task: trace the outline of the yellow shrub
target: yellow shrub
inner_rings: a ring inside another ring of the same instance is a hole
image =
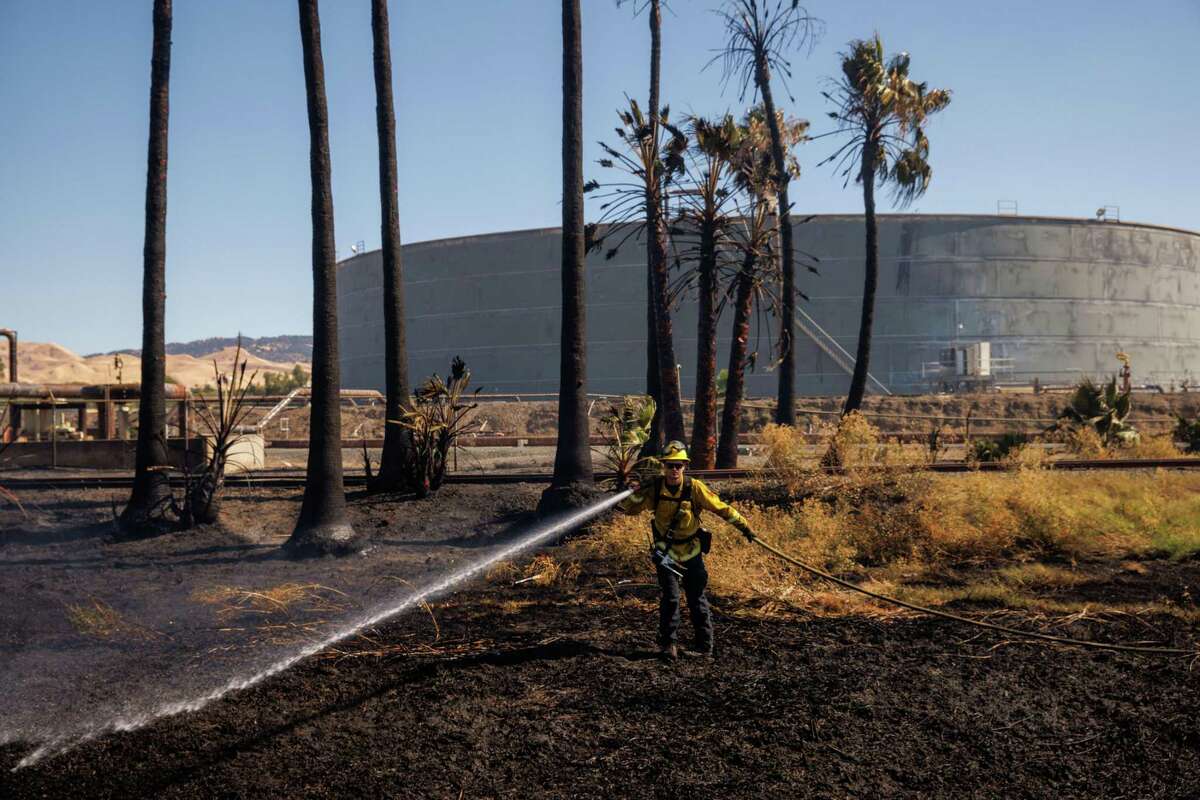
[[[1103,459],[1111,457],[1100,435],[1091,426],[1078,426],[1067,432],[1065,441],[1068,450],[1074,457],[1082,459]]]
[[[827,460],[850,470],[877,465],[881,463],[883,451],[879,444],[880,440],[879,431],[857,410],[841,418],[829,444]]]
[[[1141,459],[1165,459],[1178,458],[1182,455],[1175,443],[1172,434],[1156,436],[1142,436],[1133,444],[1120,448],[1117,452],[1120,458]]]
[[[577,560],[568,558],[560,560],[551,554],[538,554],[524,566],[522,579],[540,586],[561,585],[570,585],[576,582],[581,572],[581,567]]]
[[[1024,565],[1048,554],[1072,562],[1097,556],[1123,558],[1159,554],[1181,559],[1200,552],[1200,474],[1177,472],[1068,472],[1026,468],[1014,472],[952,475],[907,474],[868,482],[845,476],[832,486],[824,476],[824,491],[787,510],[738,504],[760,538],[810,565],[836,573],[868,571],[869,579],[891,576],[894,583],[908,573],[986,565],[998,569],[997,598],[1014,596],[1022,584],[1043,586],[1068,585],[1074,577]],[[775,606],[802,606],[814,612],[845,612],[862,608],[810,576],[748,543],[718,519],[710,522],[716,540],[707,561],[714,593],[754,600],[757,609],[768,611]],[[646,516],[621,516],[609,521],[596,536],[582,544],[598,555],[613,558],[633,571],[654,575],[647,554]],[[945,601],[970,595],[956,589],[945,595]]]
[[[764,456],[763,470],[771,477],[780,481],[791,491],[795,491],[803,480],[815,470],[815,463],[807,454],[808,446],[804,435],[797,427],[772,423],[765,426],[760,433]]]
[[[1041,443],[1028,443],[1012,450],[1006,458],[1006,462],[1020,469],[1042,469],[1049,460],[1049,452]]]

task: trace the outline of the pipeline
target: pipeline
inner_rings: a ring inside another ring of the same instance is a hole
[[[12,383],[18,383],[18,358],[17,354],[18,342],[17,331],[10,329],[0,329],[0,335],[9,340],[9,372],[7,380]]]
[[[998,632],[1017,637],[1080,647],[1155,656],[1179,657],[1183,656],[1200,657],[1200,651],[1175,648],[1134,646],[1082,640],[1023,630],[969,618],[948,612],[911,603],[869,590],[805,563],[781,551],[758,537],[753,535],[752,542],[777,557],[811,574],[838,585],[881,601],[916,612]]]
[[[15,386],[18,382],[18,340],[17,331],[10,329],[0,329],[0,336],[7,337],[9,344],[9,367],[7,381]],[[0,441],[6,441],[15,440],[21,428],[20,407],[9,405],[8,431],[0,430]]]

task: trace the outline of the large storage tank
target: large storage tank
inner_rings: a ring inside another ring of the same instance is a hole
[[[870,372],[879,384],[896,394],[929,391],[946,350],[987,342],[995,379],[1002,383],[1063,384],[1116,371],[1118,350],[1131,356],[1136,383],[1194,385],[1200,366],[1200,234],[1144,224],[1038,217],[897,214],[879,216],[880,276]],[[477,385],[491,392],[555,392],[558,378],[560,232],[555,228],[416,243],[403,247],[411,376],[416,381],[435,371],[445,373],[454,354],[467,359]],[[855,353],[863,282],[864,228],[862,215],[825,215],[795,227],[797,247],[820,258],[820,275],[799,274],[798,285],[811,300],[799,303],[802,329],[797,331],[797,391],[801,394],[837,394],[848,388],[847,354]],[[589,391],[606,393],[638,392],[645,383],[645,248],[633,240],[611,261],[599,253],[588,256]],[[340,262],[338,277],[340,340],[343,386],[383,389],[382,255],[375,251]],[[675,315],[675,341],[684,393],[693,391],[696,355],[695,303],[685,300]],[[765,329],[757,339],[760,358],[747,386],[751,395],[773,395],[777,377],[769,371],[769,337]],[[723,315],[718,361],[725,366],[731,313]]]

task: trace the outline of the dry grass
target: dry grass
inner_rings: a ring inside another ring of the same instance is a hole
[[[902,474],[883,478],[865,471],[835,480],[788,510],[739,506],[761,538],[815,567],[853,577],[862,585],[920,603],[978,602],[1021,608],[1079,609],[1068,600],[1051,597],[1089,580],[1088,575],[1058,566],[1093,559],[1186,558],[1200,552],[1200,474],[1173,472],[1057,472],[1036,468],[1046,456],[1029,447],[1011,456],[1025,467],[1014,472],[955,475]],[[883,613],[872,601],[824,585],[746,542],[717,519],[714,555],[707,562],[714,592],[748,601],[751,608],[767,612],[780,607],[802,607],[816,614]],[[644,519],[621,516],[606,525],[599,536],[580,544],[599,556],[617,560],[631,570],[648,570]],[[936,574],[949,569],[987,575],[940,586]],[[932,585],[914,585],[903,576],[935,574]],[[812,491],[814,480],[794,478]]]
[[[560,559],[550,554],[539,554],[522,566],[509,561],[500,561],[487,572],[486,579],[492,582],[515,584],[531,583],[537,586],[568,586],[576,584],[581,573],[581,565],[578,560],[568,557]]]
[[[277,586],[256,590],[235,586],[218,586],[198,590],[191,595],[194,601],[217,607],[217,614],[224,617],[245,614],[276,615],[289,615],[296,612],[315,613],[339,613],[350,607],[351,603],[347,595],[341,591],[315,583],[311,584],[286,583]]]
[[[439,637],[431,641],[416,641],[421,634],[410,633],[406,634],[391,634],[386,642],[377,639],[372,635],[362,634],[344,644],[329,648],[321,652],[316,658],[338,661],[361,658],[375,659],[412,658],[429,658],[438,659],[457,658],[479,654],[494,648],[496,643],[487,639],[466,639],[444,640]]]
[[[70,604],[65,606],[67,619],[79,634],[93,638],[106,639],[124,638],[142,640],[150,640],[162,638],[163,634],[125,619],[119,612],[106,602],[98,598],[91,598],[88,602],[76,605]]]
[[[322,636],[328,627],[356,604],[341,591],[319,584],[286,583],[271,587],[252,589],[236,586],[216,586],[195,591],[191,596],[193,601],[214,607],[216,615],[223,625],[219,630],[234,637],[228,644],[213,649],[227,651],[264,644],[289,645],[309,642]]]
[[[1183,455],[1175,443],[1173,434],[1154,436],[1143,436],[1131,446],[1120,448],[1119,452],[1121,458],[1142,459],[1160,459],[1179,458]]]
[[[511,583],[521,577],[521,571],[514,562],[507,560],[503,560],[496,563],[487,570],[484,576],[485,580],[489,582],[500,583]]]
[[[1104,459],[1112,457],[1112,451],[1105,447],[1104,442],[1100,435],[1091,426],[1077,426],[1063,433],[1063,440],[1067,451],[1072,457],[1080,459]]]
[[[815,475],[822,474],[822,465],[835,466],[846,474],[864,476],[882,467],[899,468],[924,466],[934,459],[927,444],[901,442],[895,437],[886,437],[860,413],[854,412],[835,422],[823,421],[816,426],[817,443],[808,444],[805,435],[797,427],[772,424],[766,425],[761,432],[764,461],[760,477],[765,480],[782,483],[794,492],[802,491]]]

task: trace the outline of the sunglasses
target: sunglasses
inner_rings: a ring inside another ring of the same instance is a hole
[[[665,464],[665,469],[676,470],[684,470],[685,465],[681,463],[669,463]]]

